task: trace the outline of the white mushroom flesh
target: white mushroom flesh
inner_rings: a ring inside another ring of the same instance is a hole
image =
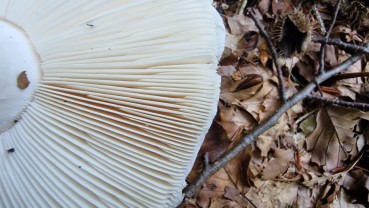
[[[224,30],[221,19],[208,0],[67,0],[55,1],[33,0],[0,0],[0,79],[1,83],[0,106],[0,207],[173,207],[181,201],[185,179],[191,168],[197,153],[214,116],[218,99],[220,78],[216,73],[216,67],[224,45]],[[17,89],[17,75],[25,70],[31,85],[25,89]]]

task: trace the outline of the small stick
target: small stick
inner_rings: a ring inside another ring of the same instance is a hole
[[[327,32],[321,16],[318,10],[317,9],[316,4],[314,4],[312,9],[315,17],[316,17],[317,20],[321,30],[322,34],[326,34],[326,32]]]
[[[204,171],[206,171],[209,167],[209,163],[210,165],[209,160],[208,153],[207,151],[204,155],[203,166]]]
[[[331,39],[323,37],[316,36],[311,39],[316,42],[330,45],[334,45],[341,49],[342,50],[344,50],[350,53],[362,53],[368,55],[369,55],[369,48],[344,42],[338,39]]]
[[[262,26],[260,22],[256,17],[253,11],[249,11],[248,14],[253,20],[254,21],[256,26],[259,30],[261,35],[266,41],[268,47],[271,53],[274,65],[275,65],[278,77],[279,85],[279,95],[282,102],[283,103],[287,102],[286,101],[284,85],[284,79],[282,71],[280,66],[278,62],[278,56],[275,48],[269,35],[268,34]]]
[[[335,5],[335,10],[333,16],[332,22],[331,22],[330,26],[326,32],[324,37],[326,41],[328,39],[333,28],[336,22],[337,17],[338,13],[341,3],[342,0],[337,0],[336,7]],[[325,67],[325,56],[326,44],[324,43],[323,42],[320,49],[320,53],[319,64],[320,62],[319,68],[318,70],[319,74],[324,73]]]
[[[369,72],[359,72],[357,73],[350,73],[338,74],[334,76],[327,80],[328,82],[331,81],[337,81],[345,79],[357,78],[362,77],[369,77]]]
[[[242,151],[257,138],[263,133],[276,124],[279,118],[284,115],[286,111],[295,105],[300,101],[308,97],[312,91],[316,88],[316,84],[312,82],[305,86],[301,91],[290,98],[287,102],[283,103],[275,113],[269,118],[255,128],[247,135],[235,146],[231,149],[222,155],[217,161],[210,165],[207,170],[202,172],[199,176],[193,183],[188,185],[184,190],[185,196],[190,198],[196,195],[198,190],[206,181],[209,177],[215,173],[236,156]],[[361,54],[356,54],[346,60],[339,65],[332,69],[324,73],[317,76],[315,81],[319,84],[323,82],[334,75],[346,69],[350,66],[355,63],[364,56]],[[367,43],[366,46],[369,46]]]
[[[339,100],[334,100],[319,96],[311,95],[310,94],[307,98],[309,99],[316,100],[326,103],[331,104],[333,104],[346,107],[356,108],[364,110],[369,110],[369,105],[368,103],[354,102],[345,101]]]
[[[242,15],[243,14],[248,2],[248,0],[243,0],[240,8],[239,15]]]

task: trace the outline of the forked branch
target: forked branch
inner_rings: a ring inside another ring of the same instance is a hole
[[[269,118],[255,128],[248,134],[236,145],[221,156],[217,161],[212,164],[208,164],[208,160],[205,161],[203,172],[198,176],[196,180],[187,186],[184,190],[184,194],[187,198],[191,198],[195,196],[200,188],[210,176],[214,174],[235,157],[257,138],[277,123],[278,119],[286,113],[292,107],[304,99],[311,98],[311,92],[323,82],[351,66],[362,58],[364,53],[367,54],[366,49],[369,45],[361,46],[356,50],[352,50],[358,52],[339,65],[327,71],[323,69],[325,65],[321,65],[322,69],[315,79],[315,81],[307,85],[299,92],[293,96],[287,99],[285,93],[284,79],[281,68],[278,63],[278,56],[275,48],[268,34],[265,30],[253,11],[249,11],[248,14],[254,21],[259,30],[261,35],[266,41],[272,56],[273,62],[277,70],[279,83],[279,92],[282,103],[276,112]],[[324,37],[319,39],[316,37],[315,41],[324,43],[321,46],[321,52],[320,62],[324,62],[324,50],[325,44],[335,44],[328,37],[334,26],[341,0],[338,0],[333,18],[332,19],[332,23],[328,29]],[[344,45],[348,49],[351,45],[349,46]],[[337,43],[342,45],[340,41]]]
[[[278,119],[289,109],[295,105],[302,100],[308,97],[315,88],[317,83],[319,84],[323,82],[334,75],[346,69],[355,63],[364,56],[361,54],[356,54],[351,57],[336,67],[327,72],[323,73],[316,77],[316,82],[312,82],[309,84],[298,93],[289,99],[283,104],[280,107],[272,116],[263,123],[258,126],[254,129],[239,142],[235,147],[224,154],[214,163],[208,166],[207,170],[203,171],[199,177],[191,184],[186,187],[185,192],[185,196],[190,198],[196,195],[198,189],[205,183],[208,178],[219,170],[242,151],[250,144],[259,136],[277,123]]]

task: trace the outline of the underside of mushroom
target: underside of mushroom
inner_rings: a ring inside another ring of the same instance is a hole
[[[0,85],[0,207],[173,207],[182,200],[182,189],[200,146],[214,116],[218,99],[220,79],[215,70],[224,46],[224,30],[221,19],[208,0],[97,0],[93,1],[83,0],[46,1],[42,0],[1,0],[0,5]]]

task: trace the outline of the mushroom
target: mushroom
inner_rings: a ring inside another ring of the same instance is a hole
[[[211,5],[211,0],[77,0],[52,1],[36,0],[1,0],[0,5],[0,85],[0,207],[174,207],[181,201],[185,180],[215,113],[218,99],[220,79],[215,70],[223,49],[225,33],[221,18]],[[26,83],[19,87],[19,79]]]

